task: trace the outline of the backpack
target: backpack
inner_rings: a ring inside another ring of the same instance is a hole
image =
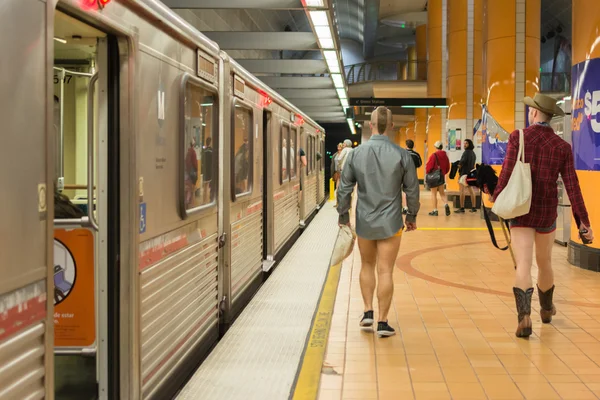
[[[416,169],[422,166],[422,161],[421,156],[417,152],[413,150],[409,150],[411,156],[413,160]]]

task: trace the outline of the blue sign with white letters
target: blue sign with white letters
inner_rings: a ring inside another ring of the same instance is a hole
[[[572,137],[575,168],[579,170],[600,170],[600,58],[587,60],[572,67],[572,75]]]
[[[140,203],[140,220],[139,233],[141,234],[145,233],[146,229],[146,203]]]

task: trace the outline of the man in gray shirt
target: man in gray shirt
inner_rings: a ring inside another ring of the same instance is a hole
[[[402,195],[403,189],[407,199],[406,231],[416,230],[416,216],[419,210],[419,186],[415,166],[410,153],[391,142],[387,134],[393,126],[391,110],[380,106],[372,113],[370,125],[373,133],[370,140],[355,149],[348,155],[337,193],[339,225],[350,224],[349,211],[351,207],[351,196],[355,185],[359,185],[356,212],[356,230],[362,265],[360,275],[360,283],[364,304],[364,314],[360,322],[361,327],[371,327],[374,321],[373,299],[376,286],[375,267],[377,266],[379,284],[378,293],[379,312],[377,331],[380,338],[395,335],[395,330],[388,324],[387,319],[393,294],[393,270],[398,253],[404,226],[403,216]]]

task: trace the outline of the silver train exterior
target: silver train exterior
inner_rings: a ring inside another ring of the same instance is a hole
[[[0,175],[2,188],[0,279],[0,400],[20,398],[54,398],[54,353],[79,354],[77,348],[57,349],[54,345],[54,282],[53,241],[56,228],[88,229],[94,236],[95,346],[99,398],[145,399],[162,397],[175,391],[249,300],[273,265],[279,260],[324,202],[324,129],[228,57],[226,53],[157,0],[3,0],[0,21],[5,35],[1,42],[3,78],[0,87],[5,95],[1,112],[3,142]],[[88,177],[80,188],[88,213],[79,219],[54,219],[53,187],[64,173],[64,136],[57,137],[53,104],[56,31],[94,32],[95,57],[87,91],[87,143],[83,155]],[[306,153],[307,166],[303,166],[300,148]]]

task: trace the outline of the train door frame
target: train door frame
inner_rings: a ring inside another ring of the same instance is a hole
[[[307,133],[304,127],[300,127],[299,132],[300,141],[305,152],[305,156],[307,160],[306,166],[303,165],[303,167],[299,174],[300,178],[300,185],[302,188],[300,196],[299,207],[299,213],[300,227],[303,228],[305,227],[305,223],[303,218],[304,214],[305,203],[306,189],[306,183],[308,175],[309,169],[308,145],[307,137]]]
[[[97,353],[98,399],[138,398],[141,385],[136,385],[139,368],[139,352],[135,345],[139,340],[137,311],[139,306],[137,299],[137,252],[138,230],[129,227],[139,225],[138,204],[138,188],[135,137],[135,115],[130,111],[134,109],[136,96],[134,86],[136,63],[136,54],[130,50],[137,47],[134,33],[125,30],[111,19],[101,19],[82,10],[76,0],[62,0],[48,5],[48,19],[53,20],[56,10],[65,13],[81,22],[105,33],[104,43],[99,42],[99,47],[105,47],[104,55],[99,51],[99,66],[105,76],[99,75],[98,100],[92,106],[105,107],[103,118],[98,117],[96,122],[98,149],[98,207],[106,206],[105,212],[98,216],[104,226],[104,232],[96,243],[98,279],[97,287]],[[54,31],[54,24],[49,22],[48,33],[51,41]],[[50,66],[54,64],[51,50],[48,57]],[[48,137],[55,135],[48,126]],[[101,168],[105,168],[104,175],[100,172]],[[101,196],[106,199],[101,205]],[[129,305],[121,308],[121,303]],[[106,330],[98,329],[105,326]]]
[[[263,138],[262,142],[263,146],[263,217],[263,271],[267,272],[272,268],[275,263],[274,254],[274,208],[273,193],[274,187],[273,183],[274,159],[272,156],[272,135],[273,115],[271,110],[263,109],[262,115],[263,131]]]

